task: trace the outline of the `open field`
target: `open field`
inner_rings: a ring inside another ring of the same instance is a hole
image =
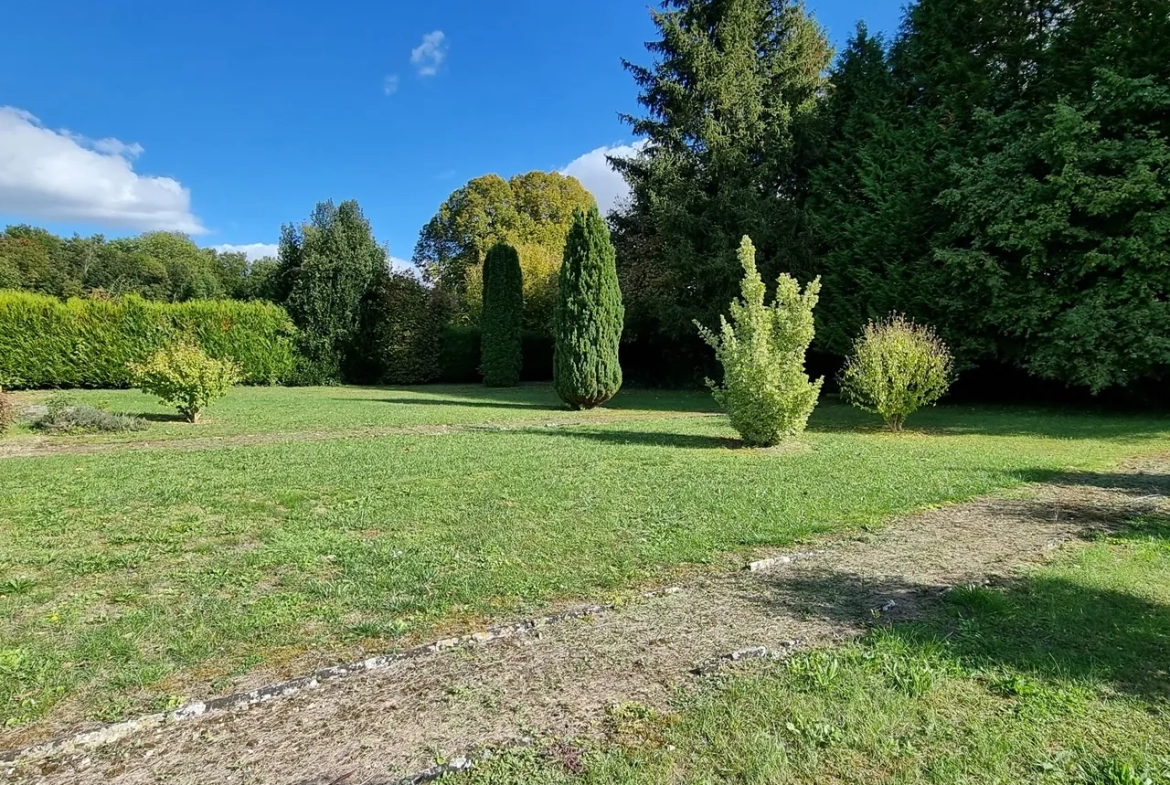
[[[681,569],[739,566],[749,553],[835,531],[874,526],[891,514],[972,497],[1073,471],[1100,471],[1134,455],[1170,450],[1170,424],[1165,419],[1002,408],[945,407],[923,413],[901,437],[876,430],[872,421],[832,401],[821,405],[800,441],[774,450],[742,450],[705,393],[627,393],[606,410],[583,414],[559,410],[550,388],[536,386],[502,393],[475,387],[396,390],[349,388],[237,390],[196,427],[162,420],[146,432],[112,437],[55,437],[53,446],[152,441],[150,448],[0,459],[0,714],[6,747],[90,720],[112,720],[326,663],[349,659],[488,618],[509,618],[555,601],[608,596],[669,579]],[[79,399],[106,399],[116,410],[157,412],[139,392],[89,392]],[[0,447],[27,443],[41,437],[19,432],[0,441]],[[267,443],[248,443],[258,433],[272,436]],[[195,434],[198,449],[180,449]]]

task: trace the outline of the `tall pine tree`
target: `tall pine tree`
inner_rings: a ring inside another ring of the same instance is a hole
[[[618,392],[622,383],[619,349],[624,318],[624,312],[615,263],[615,254],[608,227],[595,206],[586,211],[577,210],[567,238],[559,285],[559,295],[555,316],[554,384],[560,398],[571,407],[579,409],[593,408],[606,402]]]
[[[483,276],[483,304],[481,354],[481,366],[485,384],[490,387],[511,387],[519,384],[522,362],[522,336],[523,302],[522,278],[519,256],[515,248],[505,243],[498,243],[489,250],[484,261]]]
[[[711,323],[737,290],[741,271],[733,252],[744,233],[753,236],[764,257],[783,270],[806,272],[810,262],[801,205],[814,146],[814,107],[825,85],[824,75],[831,53],[823,30],[807,15],[802,4],[791,0],[666,0],[662,11],[651,12],[660,38],[647,46],[656,61],[650,67],[626,63],[640,90],[644,116],[625,118],[646,143],[638,157],[613,161],[632,189],[629,207],[613,219],[623,247],[640,249],[621,258],[622,278],[653,283],[630,293],[639,328],[673,340],[691,340],[693,319]],[[774,279],[777,268],[763,271],[765,279]]]

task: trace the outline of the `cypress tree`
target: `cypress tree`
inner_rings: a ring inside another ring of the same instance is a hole
[[[522,277],[519,256],[515,248],[505,243],[497,243],[487,253],[483,267],[483,301],[481,363],[485,384],[490,387],[512,387],[519,383],[522,361],[522,330],[523,307]]]
[[[588,212],[577,210],[567,238],[559,285],[559,295],[555,315],[555,333],[554,382],[559,397],[571,407],[579,409],[593,408],[606,402],[618,392],[622,383],[619,350],[624,314],[615,263],[615,254],[608,228],[594,205]]]

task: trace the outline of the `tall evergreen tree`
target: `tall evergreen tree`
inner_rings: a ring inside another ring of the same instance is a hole
[[[485,384],[490,387],[511,387],[519,384],[522,362],[523,286],[519,256],[515,248],[505,243],[498,243],[489,250],[483,263],[483,304],[481,354],[481,366]]]
[[[615,262],[615,254],[608,228],[594,205],[587,211],[577,211],[567,238],[560,278],[555,320],[554,384],[560,398],[572,408],[589,409],[605,403],[619,391],[622,381],[619,353],[624,313]]]
[[[278,288],[291,318],[299,329],[298,338],[304,362],[302,381],[309,383],[334,383],[340,381],[363,354],[357,348],[363,297],[387,267],[387,251],[374,240],[370,225],[356,201],[350,200],[336,206],[330,201],[319,203],[308,221],[300,226],[283,226],[279,251]]]
[[[666,0],[661,11],[651,12],[660,38],[647,46],[656,61],[649,67],[625,63],[638,86],[645,116],[625,118],[646,143],[638,157],[613,162],[632,188],[629,209],[614,218],[624,251],[627,241],[649,253],[622,255],[623,277],[655,281],[653,288],[632,293],[639,320],[661,335],[676,339],[693,337],[692,319],[711,323],[737,290],[741,272],[733,251],[744,233],[756,239],[763,257],[783,269],[806,272],[809,264],[801,205],[815,143],[814,110],[831,54],[824,32],[806,13],[802,4],[791,0]],[[776,270],[765,270],[764,278],[774,279]]]

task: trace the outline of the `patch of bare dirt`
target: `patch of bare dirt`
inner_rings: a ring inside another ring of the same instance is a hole
[[[281,700],[161,726],[91,751],[21,762],[11,774],[15,782],[74,783],[309,783],[386,781],[431,766],[436,759],[482,744],[504,743],[531,731],[573,737],[595,733],[605,706],[630,699],[663,708],[696,668],[731,651],[761,646],[783,651],[799,640],[803,646],[824,644],[859,634],[880,607],[885,618],[903,619],[939,597],[941,588],[1014,572],[1084,532],[1116,526],[1138,514],[1170,510],[1170,455],[1115,474],[1063,476],[1011,498],[994,498],[926,512],[895,521],[877,532],[820,544],[812,554],[765,570],[704,577],[671,594],[657,596],[596,616],[549,626],[527,635],[484,645],[471,645],[393,664],[384,670],[334,681]]]

